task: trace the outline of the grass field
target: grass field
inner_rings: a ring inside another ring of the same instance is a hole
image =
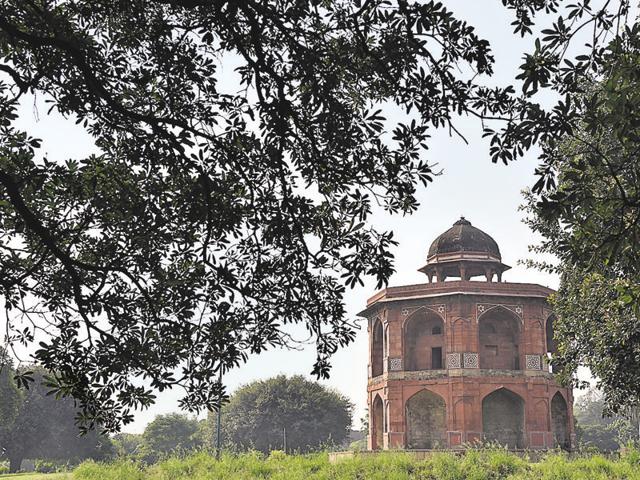
[[[174,458],[146,468],[132,462],[123,461],[109,464],[86,462],[73,471],[73,480],[246,480],[257,479],[292,480],[499,480],[640,480],[640,451],[631,451],[618,459],[610,459],[597,455],[569,458],[561,454],[548,454],[537,463],[501,450],[484,450],[480,451],[470,451],[460,456],[448,453],[437,453],[425,460],[418,460],[404,453],[392,453],[371,457],[360,457],[344,460],[336,464],[329,463],[327,454],[301,455],[285,455],[279,451],[266,458],[258,454],[228,455],[217,461],[208,453],[199,453],[183,458]],[[42,477],[47,480],[52,477]]]

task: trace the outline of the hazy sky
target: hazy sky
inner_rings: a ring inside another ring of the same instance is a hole
[[[525,158],[507,166],[491,163],[487,143],[481,137],[480,124],[474,120],[462,119],[458,125],[469,141],[468,146],[458,138],[450,138],[445,130],[434,133],[426,159],[437,163],[444,173],[426,188],[419,191],[420,208],[412,217],[390,217],[380,214],[371,219],[380,228],[393,230],[400,245],[394,250],[397,273],[391,278],[390,286],[424,282],[427,278],[416,270],[425,263],[427,249],[434,238],[447,229],[462,215],[494,238],[499,244],[504,262],[513,267],[503,278],[510,282],[532,282],[555,288],[557,284],[557,278],[535,271],[527,270],[516,262],[528,256],[528,246],[535,238],[521,221],[522,213],[517,210],[522,201],[521,190],[533,185],[536,156],[534,151]],[[460,16],[476,26],[478,34],[490,41],[496,60],[496,73],[491,82],[497,84],[513,83],[513,76],[524,52],[533,44],[530,36],[523,40],[511,33],[513,16],[502,7],[500,0],[451,0],[444,2]],[[23,105],[18,125],[32,135],[43,139],[43,149],[51,159],[82,158],[95,149],[90,139],[80,128],[58,116],[48,117],[41,99],[31,99]],[[354,420],[357,427],[366,405],[367,357],[366,327],[364,323],[354,343],[334,355],[332,377],[324,383],[349,396],[356,406]],[[309,375],[315,357],[312,346],[302,351],[271,351],[250,359],[248,363],[227,375],[225,381],[230,391],[248,382],[282,373]],[[158,401],[151,409],[138,413],[134,423],[126,427],[125,431],[140,432],[155,415],[175,411],[180,391],[158,394]],[[346,293],[347,311],[352,316],[364,308],[367,298],[374,294],[374,286],[371,282]]]

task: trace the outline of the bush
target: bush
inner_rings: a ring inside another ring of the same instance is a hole
[[[7,462],[0,462],[0,475],[5,474],[9,472],[9,466]]]
[[[65,461],[64,463],[60,461],[41,459],[37,459],[35,462],[35,471],[39,473],[56,473],[66,471],[69,469],[69,465]]]
[[[386,452],[377,456],[360,455],[333,464],[329,463],[327,453],[300,455],[288,455],[281,451],[275,451],[268,455],[257,452],[238,454],[224,453],[219,461],[212,455],[206,452],[199,452],[183,458],[174,457],[150,466],[128,461],[121,461],[110,464],[85,463],[74,471],[74,480],[243,480],[247,479],[292,480],[347,480],[355,479],[378,480],[503,480],[640,480],[640,452],[630,448],[621,458],[608,458],[601,455],[581,456],[574,458],[562,453],[551,452],[536,463],[504,450],[492,449],[477,449],[458,455],[451,452],[436,453],[423,460],[418,460],[410,454],[402,452]]]

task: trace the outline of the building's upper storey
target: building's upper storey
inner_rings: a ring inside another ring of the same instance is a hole
[[[544,372],[547,357],[556,349],[553,343],[553,313],[546,300],[554,290],[535,284],[502,282],[502,272],[510,268],[502,263],[498,245],[489,235],[474,227],[463,217],[432,243],[427,258],[427,264],[420,269],[429,276],[429,283],[386,288],[367,300],[367,308],[358,315],[369,318],[370,346],[370,378],[375,378],[385,372],[408,372],[456,369],[505,370]],[[484,281],[470,281],[476,276],[482,276]],[[455,374],[476,374],[471,371]]]

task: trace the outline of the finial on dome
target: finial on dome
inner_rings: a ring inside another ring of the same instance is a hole
[[[454,225],[471,225],[471,224],[465,217],[461,215],[459,220],[454,223]]]

